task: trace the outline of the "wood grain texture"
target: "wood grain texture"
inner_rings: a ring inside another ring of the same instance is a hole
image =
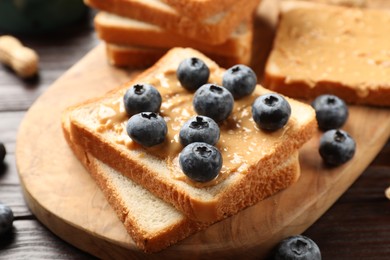
[[[358,149],[352,161],[345,165],[335,168],[328,168],[323,165],[320,157],[317,153],[320,133],[304,146],[300,154],[302,175],[298,182],[286,190],[228,219],[214,225],[157,254],[145,255],[136,249],[133,242],[109,206],[98,188],[72,154],[62,136],[60,121],[60,112],[68,106],[92,97],[98,96],[128,80],[130,75],[108,66],[106,62],[103,47],[99,46],[89,54],[48,89],[31,108],[21,125],[16,152],[17,162],[23,189],[28,205],[36,216],[55,233],[67,241],[95,255],[106,258],[123,258],[127,256],[154,258],[169,257],[181,257],[185,254],[195,257],[231,257],[244,256],[248,258],[264,257],[275,244],[287,235],[301,233],[320,217],[356,179],[370,163],[386,142],[390,134],[390,111],[386,109],[350,106],[350,117],[344,128],[356,139]],[[50,109],[51,113],[42,117],[43,112]],[[68,97],[59,99],[54,97]]]

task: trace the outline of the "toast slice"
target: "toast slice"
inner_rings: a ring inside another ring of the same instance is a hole
[[[387,35],[390,22],[390,12],[384,11],[326,5],[309,4],[295,1],[287,2],[283,4],[289,3],[288,8],[283,7],[281,18],[274,45],[266,65],[264,85],[273,90],[295,98],[312,98],[325,93],[332,93],[351,103],[385,106],[390,106],[390,58],[389,53],[390,39]]]
[[[250,107],[255,98],[269,91],[258,85],[253,94],[235,102],[232,114],[221,126],[221,138],[217,145],[224,160],[224,168],[216,179],[202,186],[186,178],[177,164],[178,154],[182,148],[176,137],[181,126],[194,112],[191,104],[192,94],[181,87],[176,77],[176,70],[180,62],[185,58],[198,57],[206,63],[210,70],[209,82],[221,85],[221,77],[224,71],[214,62],[199,52],[189,48],[175,48],[170,51],[154,65],[136,78],[110,94],[80,105],[71,112],[70,119],[72,135],[76,143],[82,145],[85,150],[161,198],[173,205],[191,219],[204,222],[213,222],[231,215],[289,186],[297,180],[297,176],[289,174],[278,176],[268,174],[273,170],[312,137],[317,127],[314,110],[310,106],[288,98],[293,111],[287,124],[280,130],[271,133],[258,130],[251,119]],[[139,82],[151,83],[160,91],[163,101],[160,111],[168,123],[168,134],[164,143],[150,149],[141,147],[131,140],[124,131],[127,118],[123,105],[123,95],[128,87]]]
[[[157,25],[165,29],[198,41],[204,42],[212,45],[221,44],[227,40],[238,25],[243,21],[252,19],[253,14],[260,0],[239,0],[228,10],[219,12],[209,17],[199,20],[184,15],[169,5],[159,0],[149,0],[145,1],[133,0],[83,0],[87,5],[107,12]]]
[[[151,66],[160,59],[163,55],[167,53],[169,49],[154,48],[137,46],[127,45],[121,45],[106,43],[106,52],[109,63],[112,65],[120,67],[137,68],[137,69],[150,67]],[[218,64],[223,67],[230,67],[236,64],[241,64],[250,65],[250,57],[242,56],[225,56],[206,52],[206,54]]]
[[[62,117],[62,127],[64,134],[66,140],[76,156],[84,166],[104,194],[107,200],[116,213],[119,219],[124,225],[126,230],[140,249],[146,252],[157,252],[209,226],[208,224],[193,221],[188,218],[169,204],[154,195],[142,187],[94,157],[75,142],[71,135],[70,128],[69,115],[72,109],[68,109],[63,112]],[[276,175],[292,175],[299,176],[300,172],[298,153],[294,153],[284,164],[280,165],[269,174]]]
[[[240,57],[243,62],[247,64],[251,57],[253,33],[253,23],[250,21],[243,22],[237,26],[228,39],[224,43],[216,45],[211,45],[165,30],[159,26],[141,21],[128,18],[105,12],[99,12],[94,18],[95,29],[100,39],[113,44],[122,45],[139,46],[152,48],[165,49],[165,53],[169,49],[175,47],[190,47],[198,50],[206,54],[216,54],[221,56]]]

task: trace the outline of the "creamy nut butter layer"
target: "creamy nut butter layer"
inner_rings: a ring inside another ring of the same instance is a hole
[[[269,88],[292,97],[309,98],[325,93],[333,93],[351,103],[356,103],[385,106],[390,106],[390,12],[384,11],[320,5],[312,5],[305,7],[291,8],[283,12],[274,45],[266,67],[264,84]]]

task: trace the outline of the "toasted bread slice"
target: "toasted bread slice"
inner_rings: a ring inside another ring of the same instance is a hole
[[[108,60],[110,64],[116,66],[120,67],[139,68],[146,68],[151,66],[161,58],[170,49],[153,48],[128,45],[121,45],[106,43],[106,51]],[[230,67],[236,64],[242,64],[249,65],[250,61],[250,57],[242,56],[226,56],[215,54],[209,53],[211,54],[205,53],[217,63],[221,66],[226,67]]]
[[[157,252],[187,237],[192,234],[209,226],[208,224],[192,221],[172,206],[154,195],[142,187],[94,157],[75,142],[71,135],[70,128],[69,115],[72,109],[64,110],[62,117],[62,126],[65,138],[75,154],[90,174],[104,194],[113,209],[138,247],[145,252]],[[296,152],[283,164],[278,166],[271,174],[280,176],[287,175],[299,176],[300,172],[298,153]]]
[[[212,45],[202,42],[165,30],[159,26],[141,21],[128,18],[105,12],[99,12],[95,17],[94,22],[96,31],[100,39],[113,44],[122,45],[139,46],[152,48],[165,49],[165,51],[173,47],[190,47],[198,50],[208,55],[213,54],[232,57],[240,57],[244,63],[248,63],[251,57],[253,33],[253,23],[249,21],[242,22],[232,33],[228,39],[222,44],[216,45]]]
[[[266,65],[264,86],[292,97],[303,98],[313,98],[321,94],[328,93],[334,94],[351,103],[385,106],[390,106],[390,64],[389,53],[390,39],[387,35],[390,22],[390,12],[357,8],[350,8],[337,6],[300,3],[294,1],[289,3],[288,8],[282,8],[282,15],[274,45]]]
[[[292,110],[292,114],[287,124],[281,129],[271,133],[259,130],[253,122],[250,109],[255,97],[270,92],[259,85],[251,95],[236,101],[232,114],[224,123],[220,124],[221,138],[217,145],[224,160],[224,168],[215,180],[204,185],[192,182],[182,173],[177,163],[178,155],[182,147],[176,138],[180,127],[194,112],[191,104],[192,94],[181,87],[176,77],[176,70],[180,62],[185,58],[198,57],[206,63],[210,70],[209,82],[220,84],[224,70],[204,55],[190,48],[174,48],[154,65],[138,77],[124,85],[119,89],[99,99],[87,102],[75,108],[70,115],[71,129],[75,142],[81,145],[98,159],[109,165],[158,196],[171,203],[188,217],[198,221],[213,222],[233,214],[289,186],[297,180],[297,176],[289,174],[278,176],[268,174],[312,137],[317,127],[314,110],[310,106],[288,98]],[[163,100],[160,112],[168,124],[168,134],[164,143],[150,149],[143,148],[131,140],[125,132],[125,125],[128,119],[123,106],[123,94],[131,85],[140,82],[153,84],[161,93]]]
[[[159,0],[149,0],[145,1],[133,0],[109,0],[105,1],[97,0],[84,0],[86,4],[92,7],[108,12],[157,25],[165,29],[198,41],[204,42],[208,44],[221,44],[226,41],[241,22],[247,20],[251,19],[260,0],[241,0],[236,3],[228,10],[218,12],[207,18],[199,20],[184,15],[169,5]]]

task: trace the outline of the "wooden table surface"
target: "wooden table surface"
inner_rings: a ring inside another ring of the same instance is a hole
[[[91,20],[93,13],[89,13],[84,19],[56,34],[33,36],[18,36],[24,44],[36,50],[40,57],[40,69],[38,77],[27,81],[19,79],[9,68],[0,65],[0,141],[6,145],[7,154],[4,165],[0,166],[0,202],[12,207],[15,217],[12,237],[0,237],[0,259],[94,259],[94,257],[83,252],[57,237],[46,228],[31,214],[24,201],[19,182],[14,155],[18,128],[26,112],[39,95],[43,93],[54,81],[99,43],[94,32]],[[334,205],[316,222],[303,234],[315,240],[319,246],[324,259],[390,259],[390,200],[386,199],[384,192],[390,184],[390,139],[380,153],[360,177]]]

